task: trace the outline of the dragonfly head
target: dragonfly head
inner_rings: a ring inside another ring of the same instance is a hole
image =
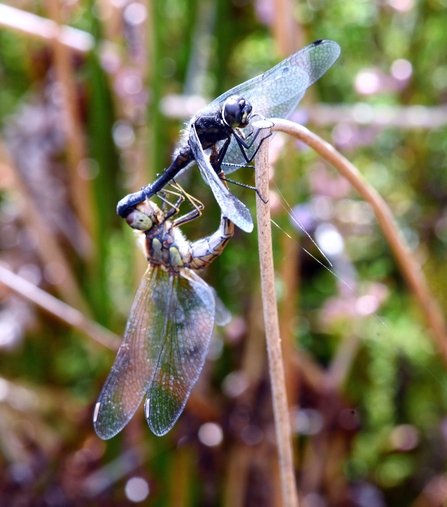
[[[162,211],[158,207],[158,206],[150,201],[146,200],[138,205],[138,209],[134,209],[127,215],[126,220],[129,226],[136,230],[143,231],[147,231],[151,229],[155,224],[161,223],[162,219]]]
[[[133,210],[127,215],[126,220],[129,226],[136,230],[142,231],[146,231],[152,228],[153,223],[150,217],[143,213],[135,209]]]
[[[232,128],[242,128],[247,126],[249,121],[252,108],[251,104],[242,97],[238,96],[230,96],[225,102],[222,108],[222,116],[225,123]]]

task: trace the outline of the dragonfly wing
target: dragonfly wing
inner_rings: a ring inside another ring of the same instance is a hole
[[[303,48],[281,62],[265,73],[237,86],[216,99],[209,105],[214,107],[216,103],[223,104],[230,95],[238,95],[243,97],[252,104],[253,114],[259,114],[267,118],[275,117],[286,118],[294,111],[304,95],[307,88],[320,78],[335,62],[340,54],[340,47],[336,42],[328,40],[315,42]],[[245,160],[236,142],[233,138],[223,162],[244,165]],[[253,130],[249,125],[244,131],[247,137]],[[231,167],[225,169],[226,173],[231,172],[237,168]],[[256,148],[256,143],[248,154],[250,156]],[[259,140],[264,137],[261,132]]]
[[[214,100],[210,105],[217,103],[223,103],[230,95],[238,95],[243,97],[253,105],[253,113],[259,113],[265,116],[278,116],[282,112],[287,111],[287,108],[282,106],[283,103],[294,104],[293,97],[302,97],[308,87],[318,80],[333,65],[340,55],[340,47],[336,42],[328,40],[314,42],[288,57],[266,72],[239,85]]]
[[[153,299],[163,288],[160,284],[160,277],[163,273],[161,269],[149,266],[141,282],[133,302],[123,339],[113,366],[100,394],[95,410],[94,419],[94,428],[99,437],[103,439],[111,438],[124,428],[140,405],[148,389],[153,372],[157,351],[153,349],[152,334],[148,331],[153,329],[154,323],[160,319],[160,309],[153,305]]]
[[[223,215],[233,222],[237,226],[245,232],[251,232],[253,229],[253,221],[250,212],[246,206],[231,193],[213,169],[209,160],[206,156],[200,142],[194,125],[192,124],[190,128],[190,132],[189,143],[203,179],[208,183],[221,209]]]
[[[145,404],[145,413],[149,426],[154,433],[159,436],[166,434],[173,426],[182,412],[192,389],[203,367],[214,328],[215,316],[215,306],[213,290],[200,277],[190,270],[184,269],[177,275],[170,275],[163,297],[166,312],[164,322],[163,334],[152,339],[160,342],[159,355]]]
[[[218,296],[215,290],[210,287],[213,293],[215,301],[215,323],[220,326],[224,326],[230,322],[232,317],[230,312],[225,306],[221,299]]]

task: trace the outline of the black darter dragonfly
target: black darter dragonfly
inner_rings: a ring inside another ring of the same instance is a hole
[[[339,56],[340,48],[336,42],[329,40],[318,40],[290,56],[268,71],[231,89],[200,110],[191,118],[175,151],[171,164],[155,182],[144,187],[138,192],[128,195],[118,203],[117,213],[124,218],[140,202],[154,195],[195,160],[194,151],[191,141],[195,130],[203,150],[218,147],[218,163],[214,165],[218,173],[224,164],[224,173],[228,174],[252,161],[260,143],[267,136],[260,135],[260,130],[251,126],[251,120],[273,117],[286,118],[297,106],[303,97],[307,88],[317,80],[332,66]],[[223,196],[221,185],[214,185],[212,189],[224,215],[230,219],[244,231],[249,232],[254,228],[249,209],[228,191]],[[208,181],[215,178],[209,172],[209,167],[201,166],[200,162],[196,160],[203,176]]]
[[[222,215],[219,229],[209,237],[190,243],[177,227],[198,217],[203,206],[199,203],[195,210],[173,221],[169,220],[176,214],[185,197],[181,196],[172,209],[164,212],[148,199],[135,207],[126,218],[129,225],[138,231],[149,265],[137,291],[126,327],[124,337],[113,366],[96,404],[93,420],[96,433],[103,439],[109,439],[118,433],[130,420],[145,396],[144,411],[149,426],[156,435],[164,435],[171,429],[183,410],[192,389],[203,367],[215,324],[224,325],[230,320],[231,316],[215,292],[195,271],[205,268],[219,256],[234,233],[234,224]]]

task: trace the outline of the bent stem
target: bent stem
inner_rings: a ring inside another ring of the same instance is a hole
[[[298,499],[294,474],[291,428],[288,409],[284,369],[281,347],[274,276],[270,213],[270,206],[265,204],[257,194],[256,204],[257,210],[258,242],[264,320],[272,394],[276,435],[277,443],[283,502],[284,507],[298,507]],[[256,187],[259,193],[264,199],[268,197],[269,193],[268,141],[264,141],[261,146],[256,157]]]
[[[112,350],[117,350],[119,346],[120,338],[112,332],[95,322],[89,319],[78,310],[59,300],[22,277],[16,274],[4,266],[0,264],[0,285],[4,285],[26,299],[40,307],[66,323],[84,333],[102,345]]]
[[[372,186],[365,181],[356,167],[337,151],[334,147],[306,128],[298,124],[285,120],[275,118],[271,120],[274,124],[271,131],[280,131],[293,136],[311,147],[340,172],[370,205],[374,212],[380,228],[390,246],[399,267],[402,273],[418,302],[428,326],[432,331],[433,338],[445,362],[447,363],[447,330],[444,317],[437,302],[429,288],[420,265],[412,254],[392,215],[391,211],[383,199]]]

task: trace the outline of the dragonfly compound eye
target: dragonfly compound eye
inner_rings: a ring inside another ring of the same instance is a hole
[[[151,218],[145,214],[137,210],[133,210],[126,218],[128,225],[134,229],[142,231],[146,231],[151,229],[153,225]]]
[[[244,127],[248,125],[249,116],[252,110],[252,105],[242,97],[236,96],[230,96],[224,104],[222,112],[223,118],[227,125],[233,128]]]

